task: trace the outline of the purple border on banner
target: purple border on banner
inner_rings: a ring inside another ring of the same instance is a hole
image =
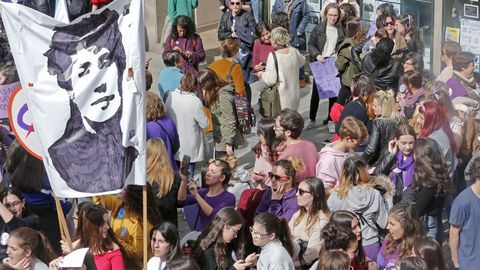
[[[314,77],[320,99],[330,98],[338,96],[339,90],[341,86],[340,83],[340,79],[338,76],[338,71],[335,66],[336,57],[331,57],[326,59],[322,62],[316,61],[310,64],[310,68]]]

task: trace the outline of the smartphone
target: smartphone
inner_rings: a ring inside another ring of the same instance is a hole
[[[186,155],[184,155],[182,159],[182,161],[180,170],[183,175],[187,175],[189,172],[189,166],[191,158],[190,156]]]

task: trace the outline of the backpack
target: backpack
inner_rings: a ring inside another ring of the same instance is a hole
[[[251,134],[251,129],[255,124],[255,114],[247,98],[242,96],[235,92],[232,94],[233,100],[233,108],[235,113],[237,126],[240,130],[242,134]],[[226,79],[229,82],[231,82],[231,73],[234,67],[237,63],[234,62],[231,66]]]

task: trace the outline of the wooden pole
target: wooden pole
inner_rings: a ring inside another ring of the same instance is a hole
[[[143,196],[143,269],[146,270],[147,268],[148,247],[148,242],[149,244],[148,237],[148,228],[147,207],[147,187],[145,184],[142,191]]]
[[[57,215],[59,223],[60,230],[62,241],[63,239],[66,243],[71,253],[73,250],[73,248],[71,239],[69,231],[66,222],[62,207],[59,198],[56,196],[54,196],[56,206],[57,210]]]

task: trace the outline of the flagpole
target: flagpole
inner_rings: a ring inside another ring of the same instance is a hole
[[[60,229],[61,237],[66,243],[70,253],[73,251],[73,248],[71,239],[66,222],[62,207],[58,197],[54,196],[57,211],[57,215]]]
[[[147,270],[147,266],[148,246],[148,231],[147,233],[148,228],[147,207],[147,187],[145,184],[142,191],[143,196],[143,269]]]

